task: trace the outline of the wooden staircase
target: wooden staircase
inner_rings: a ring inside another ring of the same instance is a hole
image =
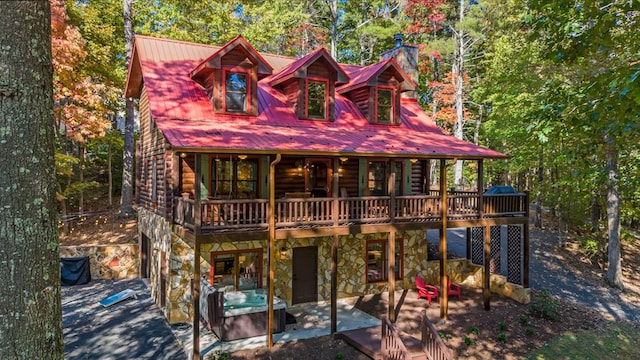
[[[439,336],[433,325],[426,316],[426,312],[423,310],[421,316],[422,326],[421,324],[422,339],[418,339],[412,336],[397,330],[386,316],[382,316],[381,322],[381,326],[346,331],[336,334],[336,338],[342,339],[346,342],[374,360],[448,360],[452,359],[451,352],[442,341]]]

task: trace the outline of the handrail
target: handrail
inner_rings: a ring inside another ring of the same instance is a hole
[[[316,198],[284,198],[275,200],[275,228],[316,227],[335,226],[335,220],[340,226],[366,224],[379,224],[441,221],[440,210],[442,206],[442,197],[435,195],[422,195],[404,195],[395,197],[395,207],[391,207],[390,196],[339,197],[338,202],[338,211],[336,215],[333,205],[334,199],[330,197]],[[268,199],[210,199],[201,201],[202,210],[201,229],[205,231],[255,229],[269,229]],[[477,193],[464,192],[456,192],[447,195],[448,219],[457,220],[471,220],[514,216],[525,217],[527,213],[527,194],[510,194],[482,195],[482,203]],[[192,198],[176,198],[174,210],[174,223],[190,230],[194,230],[195,202]],[[483,211],[479,211],[479,204],[482,204]]]
[[[422,338],[421,340],[424,352],[425,352],[429,360],[449,360],[453,359],[451,351],[444,343],[433,325],[426,315],[426,311],[422,309],[421,316],[421,328]]]
[[[409,352],[404,344],[397,331],[386,315],[382,315],[381,318],[382,325],[381,350],[382,359],[387,360],[399,360],[410,359]]]

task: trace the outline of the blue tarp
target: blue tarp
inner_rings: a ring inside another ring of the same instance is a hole
[[[80,285],[88,283],[91,279],[89,261],[89,256],[82,256],[84,257],[61,258],[61,285],[63,286]]]

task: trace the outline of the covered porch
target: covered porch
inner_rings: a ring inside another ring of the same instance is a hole
[[[174,217],[175,232],[192,242],[196,259],[200,259],[203,246],[211,243],[257,240],[265,240],[267,285],[269,308],[273,309],[275,270],[281,249],[276,244],[279,239],[328,237],[330,269],[327,273],[330,285],[331,334],[337,333],[338,267],[339,238],[344,235],[385,233],[386,253],[396,255],[396,237],[399,232],[415,229],[423,230],[433,228],[440,230],[440,253],[447,253],[446,229],[452,227],[482,228],[480,242],[484,256],[484,272],[489,275],[491,260],[491,227],[503,225],[519,225],[519,236],[523,252],[520,257],[522,272],[521,284],[528,288],[528,232],[525,225],[528,220],[528,193],[503,195],[483,195],[482,159],[478,159],[477,192],[458,192],[447,189],[447,169],[452,160],[439,159],[439,190],[428,190],[425,194],[397,195],[395,158],[388,159],[390,164],[385,183],[387,189],[384,195],[341,196],[340,175],[340,158],[334,158],[329,191],[325,196],[307,196],[307,193],[276,197],[277,167],[283,157],[277,153],[268,164],[268,199],[211,199],[204,195],[200,180],[194,183],[194,196],[185,196],[176,199]],[[388,256],[383,269],[386,289],[395,289],[398,275],[396,257]],[[446,257],[441,257],[438,280],[443,289],[449,279]],[[483,279],[483,301],[486,310],[490,309],[490,280],[486,275]],[[388,320],[395,322],[397,314],[395,306],[394,292],[389,292]],[[203,179],[201,154],[195,153],[194,179]],[[439,313],[442,319],[447,319],[448,301],[446,292],[441,296]],[[194,300],[194,339],[198,339],[198,303]],[[200,261],[195,261],[193,279],[201,278]],[[270,331],[266,338],[268,348],[273,346],[274,334]],[[268,329],[273,329],[273,311],[269,310]],[[200,289],[197,281],[193,290],[193,298],[197,300]],[[193,355],[200,349],[196,341]]]

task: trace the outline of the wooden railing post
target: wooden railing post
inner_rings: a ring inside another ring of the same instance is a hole
[[[338,235],[334,233],[332,237],[331,254],[331,292],[330,296],[331,308],[331,334],[335,334],[337,331],[337,278],[338,246]],[[333,226],[337,227],[339,223],[339,159],[334,157],[333,166],[333,181],[332,196],[333,194],[332,210]]]
[[[192,300],[193,316],[193,321],[192,325],[193,329],[193,352],[192,360],[200,360],[200,339],[199,335],[200,315],[200,257],[200,248],[199,237],[201,230],[202,217],[201,194],[201,154],[195,153],[195,181],[194,185],[195,189],[194,208],[194,229],[195,233],[194,248],[194,263],[193,286]]]

